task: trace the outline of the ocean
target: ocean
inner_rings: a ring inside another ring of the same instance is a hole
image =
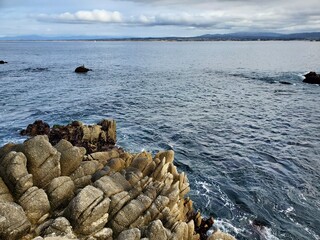
[[[154,153],[159,150],[174,149],[175,161],[179,171],[187,173],[191,188],[190,197],[194,202],[195,208],[206,216],[214,216],[216,227],[234,235],[238,239],[285,239],[320,240],[320,86],[302,83],[304,73],[311,71],[320,71],[320,43],[303,41],[281,42],[274,41],[262,42],[78,42],[0,42],[0,59],[9,62],[0,66],[0,147],[9,141],[22,142],[26,138],[19,136],[19,131],[39,118],[51,124],[67,124],[76,119],[88,124],[96,123],[104,118],[114,118],[117,122],[118,145],[131,152],[149,151]],[[84,74],[75,74],[73,69],[83,64],[94,71]]]

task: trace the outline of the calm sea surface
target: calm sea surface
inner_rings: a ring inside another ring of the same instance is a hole
[[[215,216],[217,227],[233,234],[239,239],[300,239],[307,240],[320,239],[320,86],[302,83],[302,75],[311,70],[320,72],[320,43],[313,42],[23,42],[0,42],[0,58],[10,63],[0,66],[0,146],[10,141],[23,141],[18,132],[37,119],[42,119],[51,124],[65,124],[77,119],[89,124],[95,123],[104,118],[116,118],[118,129],[118,144],[127,150],[137,152],[143,150],[154,152],[161,149],[173,149],[176,154],[175,161],[180,171],[187,172],[192,189],[190,195],[198,209],[207,216]],[[73,72],[76,67],[83,64],[94,70],[81,76]],[[268,227],[261,229],[251,224],[256,218]],[[278,81],[290,81],[291,85],[282,84]]]

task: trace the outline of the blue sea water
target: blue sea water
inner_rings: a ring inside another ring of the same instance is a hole
[[[162,149],[173,149],[178,169],[187,173],[191,186],[190,196],[196,206],[205,216],[215,216],[217,227],[234,235],[239,239],[287,239],[320,240],[320,86],[302,83],[302,75],[308,71],[320,71],[320,42],[295,42],[0,42],[0,59],[10,62],[0,66],[0,147],[9,141],[20,142],[25,139],[19,135],[19,131],[39,118],[51,124],[66,124],[76,119],[89,124],[97,122],[103,118],[114,118],[117,122],[118,145],[129,151],[137,152],[144,150],[155,152]],[[94,70],[84,75],[73,73],[76,67],[83,64]],[[251,224],[256,218],[267,226],[262,229]],[[291,85],[281,84],[280,81],[290,81]]]

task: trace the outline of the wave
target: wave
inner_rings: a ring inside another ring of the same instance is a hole
[[[21,71],[30,72],[43,72],[50,71],[49,68],[37,67],[35,68],[26,68]]]

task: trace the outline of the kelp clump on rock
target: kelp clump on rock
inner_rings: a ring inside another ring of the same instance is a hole
[[[106,240],[113,239],[124,240],[147,239],[152,240],[179,239],[207,239],[206,231],[214,221],[202,219],[200,215],[194,212],[191,199],[185,197],[190,190],[188,180],[184,173],[178,173],[177,169],[173,163],[174,157],[174,151],[160,152],[154,156],[147,152],[132,154],[115,147],[116,134],[114,121],[105,120],[97,125],[87,126],[79,122],[75,122],[70,125],[52,128],[40,127],[42,135],[37,135],[36,127],[30,127],[33,137],[20,144],[8,143],[0,149],[0,239],[14,240],[19,239],[75,239]],[[209,239],[217,239],[212,235]],[[42,122],[37,122],[39,127]]]

